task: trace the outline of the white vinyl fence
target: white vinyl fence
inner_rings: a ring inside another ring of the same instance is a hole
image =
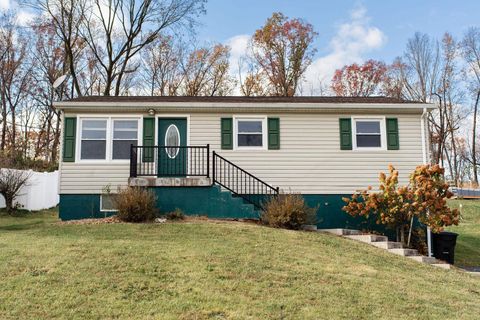
[[[32,211],[35,210],[39,210],[49,208],[56,206],[59,202],[58,188],[59,184],[59,176],[58,171],[50,172],[35,172],[29,169],[30,177],[27,183],[28,185],[21,189],[15,201],[19,203],[22,207],[24,209]],[[5,208],[5,201],[2,195],[0,195],[0,208]]]

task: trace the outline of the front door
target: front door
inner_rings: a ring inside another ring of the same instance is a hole
[[[159,118],[158,123],[158,143],[159,147],[158,152],[158,173],[159,177],[179,177],[187,175],[187,164],[188,158],[187,139],[187,122],[186,118]]]

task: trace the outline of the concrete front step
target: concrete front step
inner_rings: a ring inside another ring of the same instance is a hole
[[[358,230],[337,228],[338,229],[318,229],[317,232],[323,232],[332,234],[358,241],[364,242],[379,248],[384,249],[391,253],[407,257],[418,262],[425,263],[435,267],[446,269],[451,269],[450,265],[434,258],[420,255],[417,250],[414,249],[404,248],[400,242],[396,242],[388,241],[388,237],[378,235],[366,234]]]
[[[316,230],[319,232],[323,232],[332,234],[340,236],[351,235],[358,235],[362,234],[362,232],[358,230],[348,229],[337,228],[335,229],[320,229]]]
[[[428,264],[440,264],[441,262],[435,258],[433,257],[429,257],[421,255],[417,256],[409,256],[407,257],[416,261]]]
[[[400,242],[382,241],[378,241],[376,242],[371,242],[370,244],[379,248],[386,249],[394,249],[401,248],[403,247],[401,243]]]
[[[370,235],[348,235],[344,237],[351,239],[367,243],[378,242],[387,242],[389,237],[377,235],[373,235],[369,234]]]
[[[420,255],[417,250],[413,249],[403,248],[397,248],[395,249],[388,249],[388,252],[403,256],[420,256]]]

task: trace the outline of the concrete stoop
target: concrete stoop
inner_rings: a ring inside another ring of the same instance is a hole
[[[377,235],[364,233],[358,230],[348,229],[320,229],[316,231],[332,234],[353,240],[363,242],[382,249],[386,250],[391,253],[406,257],[419,262],[428,264],[437,267],[445,269],[450,269],[451,265],[432,257],[423,256],[416,249],[403,248],[402,243],[389,241],[386,236]]]

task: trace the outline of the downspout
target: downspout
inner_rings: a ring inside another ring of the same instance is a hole
[[[63,110],[59,110],[61,111],[61,117],[56,121],[61,121],[61,127],[60,125],[61,130],[60,135],[60,146],[58,155],[58,178],[57,189],[57,193],[60,197],[60,193],[61,189],[60,185],[62,170],[63,157],[64,139],[64,124],[65,114]]]
[[[423,108],[423,112],[421,116],[421,130],[422,148],[423,164],[427,164],[428,160],[428,147],[429,143],[427,143],[427,139],[429,139],[429,135],[426,135],[426,129],[428,129],[428,126],[426,126],[425,120],[428,113],[427,108]],[[432,247],[431,234],[431,230],[428,226],[427,229],[427,243],[428,257],[432,257]]]

